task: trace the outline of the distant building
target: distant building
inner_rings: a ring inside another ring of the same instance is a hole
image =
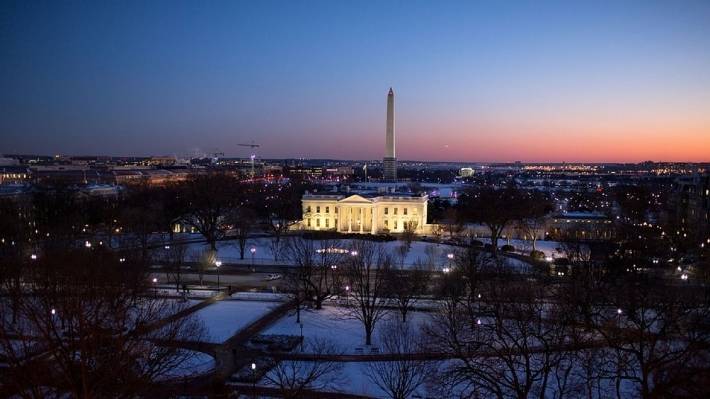
[[[324,170],[322,166],[311,166],[298,165],[294,166],[285,167],[284,172],[285,176],[289,177],[305,179],[305,180],[312,179],[319,179],[323,176]]]
[[[611,218],[601,213],[595,212],[566,212],[554,215],[548,220],[548,233],[550,237],[554,239],[565,238],[574,238],[580,240],[607,240],[612,238],[614,234],[614,226]]]
[[[23,184],[30,181],[31,175],[29,168],[22,166],[0,166],[0,184]]]
[[[349,166],[339,166],[337,167],[329,168],[325,169],[325,173],[326,175],[335,176],[350,176],[354,175],[354,171],[353,167]]]
[[[327,230],[345,233],[377,234],[382,233],[401,233],[410,229],[419,234],[426,234],[431,227],[426,224],[428,196],[401,196],[379,195],[374,196],[354,194],[350,195],[344,194],[318,195],[308,193],[302,197],[303,219],[300,224],[301,228],[305,230]]]
[[[17,159],[13,158],[0,157],[0,166],[15,166],[19,165],[19,161]]]
[[[146,161],[146,164],[153,166],[165,167],[172,166],[176,165],[177,161],[176,157],[172,156],[154,156]]]
[[[683,224],[690,225],[700,229],[710,227],[710,174],[706,173],[704,174],[697,174],[690,176],[685,176],[677,178],[674,183],[674,194],[672,200],[678,213],[677,216]]]
[[[474,175],[474,171],[473,168],[468,167],[464,167],[459,170],[459,176],[462,177],[470,177]]]

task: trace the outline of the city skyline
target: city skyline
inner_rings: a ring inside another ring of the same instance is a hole
[[[79,155],[185,155],[216,152],[247,158],[250,150],[236,145],[257,141],[261,158],[383,159],[383,95],[390,86],[397,92],[397,158],[405,160],[480,162],[574,162],[709,161],[710,147],[710,24],[710,4],[690,1],[681,3],[641,2],[593,4],[539,3],[416,3],[354,4],[265,2],[256,4],[230,2],[208,5],[185,2],[74,4],[15,2],[2,4],[0,54],[3,59],[0,129],[0,153],[31,153]]]

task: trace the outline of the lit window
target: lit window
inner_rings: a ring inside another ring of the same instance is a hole
[[[384,209],[384,214],[387,215],[388,213],[388,209],[386,206]]]
[[[329,219],[325,219],[325,227],[329,227]]]
[[[394,210],[394,215],[397,215],[398,213],[398,208],[395,207]]]
[[[320,227],[320,219],[316,219],[316,226],[319,227]]]
[[[311,211],[311,206],[307,206],[306,211],[308,213],[312,212]]]

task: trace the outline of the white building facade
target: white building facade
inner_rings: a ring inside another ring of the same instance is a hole
[[[387,195],[370,197],[355,194],[351,195],[321,195],[307,194],[302,197],[303,219],[300,225],[303,230],[316,230],[335,231],[345,233],[375,234],[386,233],[400,233],[411,230],[418,234],[427,234],[429,227],[426,222],[428,196],[391,196]]]

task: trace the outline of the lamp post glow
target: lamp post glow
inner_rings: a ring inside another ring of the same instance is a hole
[[[218,260],[214,262],[216,263],[215,264],[217,273],[217,287],[219,292],[220,286],[220,278],[219,269],[222,264],[222,262]]]
[[[85,241],[85,244],[84,244],[86,248],[91,248],[92,245],[91,242],[87,241]]]
[[[255,272],[255,259],[256,247],[253,246],[250,248],[250,252],[252,257],[252,272]]]
[[[30,258],[33,260],[36,260],[37,259],[37,255],[35,254],[31,254]]]
[[[157,278],[154,277],[152,280],[152,282],[154,289],[154,297],[157,298]]]

